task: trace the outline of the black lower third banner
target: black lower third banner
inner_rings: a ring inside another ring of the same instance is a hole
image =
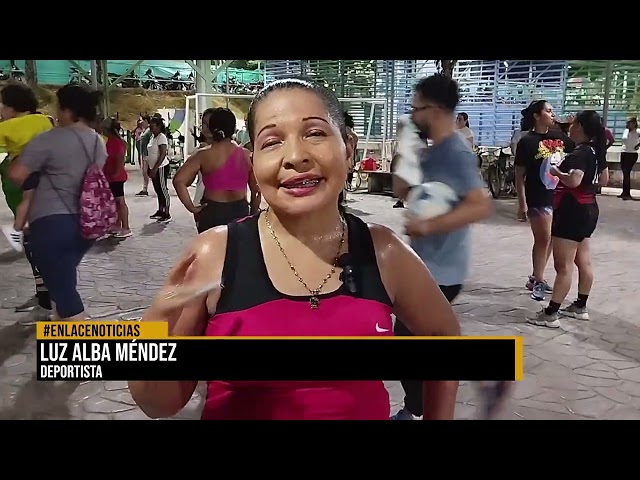
[[[491,338],[474,337],[442,338],[401,337],[349,339],[244,339],[240,337],[211,339],[201,338],[173,340],[169,338],[160,340],[38,340],[38,380],[48,381],[65,380],[272,380],[400,380],[520,380],[522,376],[522,339],[517,337]]]

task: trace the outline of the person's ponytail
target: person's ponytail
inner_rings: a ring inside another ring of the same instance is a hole
[[[597,133],[593,138],[591,142],[597,159],[597,171],[602,172],[607,166],[607,142],[605,130],[605,126],[601,126]]]
[[[521,121],[521,131],[531,131],[534,127],[534,118],[529,106],[521,111],[522,118]]]

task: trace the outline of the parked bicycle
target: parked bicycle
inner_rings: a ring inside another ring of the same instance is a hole
[[[487,168],[487,182],[493,198],[497,199],[504,195],[515,196],[517,195],[515,183],[515,171],[514,162],[511,154],[510,147],[498,149],[497,155],[493,154],[493,160]]]
[[[359,174],[359,165],[357,164],[353,169],[351,177],[351,182],[347,177],[345,188],[347,192],[354,192],[361,187],[362,180]]]

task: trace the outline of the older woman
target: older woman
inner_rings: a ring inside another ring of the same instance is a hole
[[[354,336],[393,335],[391,313],[398,312],[416,335],[459,335],[459,326],[452,309],[422,262],[389,228],[367,224],[353,215],[342,214],[337,201],[346,179],[352,146],[347,140],[343,109],[334,94],[322,87],[300,80],[281,80],[270,85],[255,97],[248,116],[248,128],[254,148],[253,171],[269,208],[249,218],[209,230],[197,236],[167,280],[166,286],[143,317],[143,321],[165,319],[172,335],[248,336],[255,335],[290,336]],[[390,411],[389,395],[381,381],[295,382],[244,382],[210,381],[202,419],[388,419]],[[196,381],[133,381],[128,384],[134,400],[151,417],[173,416],[185,406],[196,388]],[[425,419],[453,419],[457,381],[432,381],[425,384]],[[350,293],[340,279],[339,256],[352,251],[359,282],[358,294]]]
[[[20,156],[13,161],[9,168],[9,177],[15,183],[22,186],[32,173],[40,173],[40,179],[31,204],[28,218],[34,259],[49,290],[59,318],[80,320],[84,318],[84,307],[77,289],[77,267],[93,242],[82,237],[80,231],[80,196],[87,168],[93,163],[102,169],[107,157],[105,146],[97,132],[90,126],[95,120],[101,93],[82,85],[66,85],[57,91],[58,109],[58,127],[41,134],[29,142]]]

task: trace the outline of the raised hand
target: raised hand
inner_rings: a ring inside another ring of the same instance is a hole
[[[208,271],[197,266],[197,256],[194,252],[179,261],[177,265],[170,271],[166,283],[154,299],[152,304],[145,314],[142,320],[157,321],[167,321],[169,325],[169,332],[180,335],[195,334],[201,329],[201,323],[208,310],[214,310],[221,291],[221,283],[219,279],[212,280]]]

